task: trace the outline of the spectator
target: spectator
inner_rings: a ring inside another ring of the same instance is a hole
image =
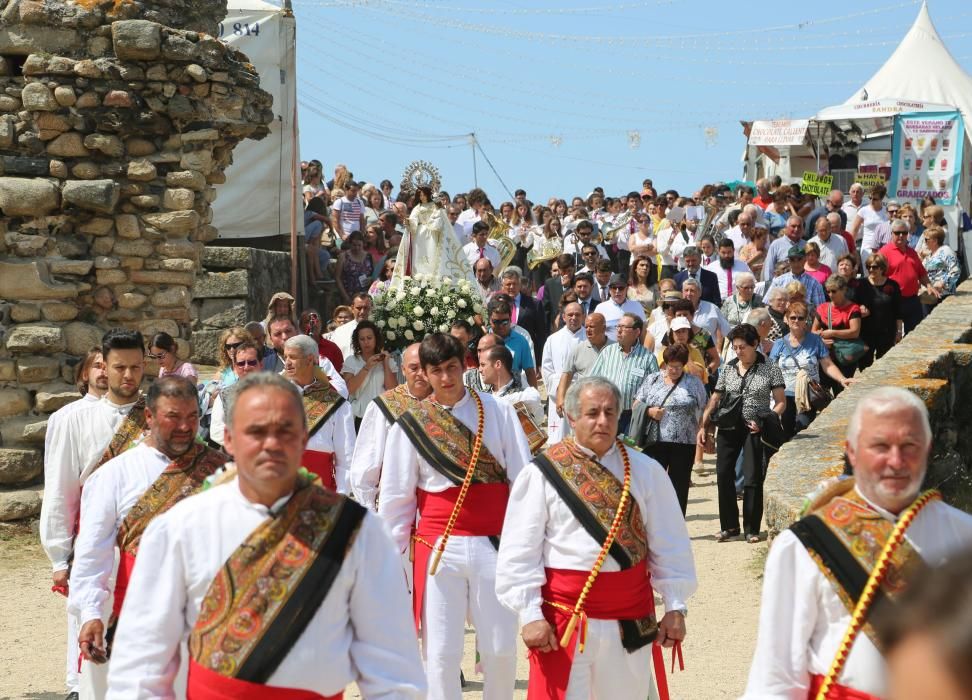
[[[352,320],[353,318],[353,312],[351,307],[347,305],[338,305],[332,313],[331,322],[333,326],[332,330]]]
[[[529,334],[534,351],[535,366],[539,363],[543,347],[548,331],[547,321],[541,304],[523,290],[525,280],[519,267],[511,265],[502,271],[501,280],[501,289],[510,299],[512,324],[523,329]]]
[[[312,160],[308,164],[304,173],[302,190],[305,207],[314,198],[326,194],[327,189],[322,179],[322,164],[317,160]]]
[[[785,384],[786,408],[781,419],[785,437],[789,439],[809,425],[816,416],[816,411],[812,409],[808,412],[798,413],[795,394],[800,372],[806,373],[806,380],[820,389],[821,369],[834,381],[844,387],[850,383],[830,357],[828,349],[820,335],[808,332],[808,306],[801,302],[795,302],[790,304],[787,310],[787,319],[790,331],[785,337],[776,340],[769,354],[769,359],[779,365]]]
[[[299,328],[302,333],[311,337],[317,342],[320,357],[328,359],[338,372],[342,370],[344,359],[340,349],[336,344],[323,337],[323,323],[320,315],[315,309],[306,309],[301,313],[299,321]]]
[[[365,203],[366,205],[364,213],[366,226],[369,227],[379,222],[380,214],[385,208],[384,196],[377,188],[371,188],[365,196]]]
[[[864,187],[859,183],[854,182],[849,189],[849,200],[844,202],[842,209],[846,216],[846,221],[853,222],[858,213],[860,208],[863,204]]]
[[[385,391],[396,387],[399,383],[397,377],[398,365],[389,353],[384,351],[384,337],[376,325],[368,320],[361,320],[352,333],[351,339],[353,354],[346,359],[341,373],[345,380],[350,397],[356,431],[360,426],[361,420],[369,403]]]
[[[209,439],[218,445],[222,446],[224,442],[226,405],[231,401],[236,381],[251,373],[261,369],[262,361],[262,347],[256,343],[248,340],[239,345],[236,350],[233,363],[233,368],[235,379],[233,386],[228,386],[216,393],[212,406],[209,427]]]
[[[674,303],[682,299],[681,293],[674,290],[668,290],[662,293],[660,306],[652,312],[650,324],[644,334],[643,344],[651,351],[655,351],[661,345],[660,341],[669,331],[671,322],[675,317]]]
[[[555,406],[557,414],[563,419],[563,405],[567,391],[574,377],[578,378],[588,376],[597,358],[603,349],[612,343],[606,335],[606,325],[603,316],[595,312],[588,315],[584,320],[586,339],[582,341],[570,351],[557,388]],[[564,420],[563,427],[564,436],[568,434],[570,429],[568,423]]]
[[[338,257],[336,273],[337,287],[342,299],[346,303],[350,303],[353,295],[359,292],[366,292],[374,273],[374,262],[371,256],[365,249],[364,239],[360,231],[354,231],[347,236],[341,252]]]
[[[267,306],[267,313],[263,322],[264,328],[268,330],[268,324],[270,319],[277,316],[289,316],[296,323],[295,298],[288,293],[284,292],[276,292],[271,298]]]
[[[396,257],[390,254],[384,260],[380,267],[380,270],[375,280],[371,285],[368,290],[369,295],[373,296],[385,290],[390,286],[396,263]]]
[[[689,278],[682,283],[682,292],[683,300],[691,303],[694,310],[692,321],[694,325],[705,329],[713,338],[716,349],[721,348],[723,339],[730,329],[730,325],[717,306],[700,298],[701,294],[700,286],[697,280]]]
[[[167,333],[161,332],[154,335],[150,342],[149,352],[146,357],[157,361],[159,366],[159,378],[174,375],[182,376],[196,382],[198,378],[198,372],[190,362],[178,359],[178,349],[175,339]]]
[[[735,249],[733,241],[723,237],[718,247],[718,259],[709,264],[706,269],[715,274],[718,279],[719,289],[723,299],[731,297],[735,288],[734,280],[737,275],[746,274],[752,274],[749,266],[741,260],[735,257]]]
[[[763,303],[762,299],[755,293],[756,281],[753,273],[742,272],[734,277],[734,283],[735,293],[726,297],[721,310],[723,316],[731,328],[745,321],[748,314],[752,309],[762,307]]]
[[[645,317],[645,311],[641,304],[627,298],[627,278],[619,274],[612,274],[608,280],[609,299],[601,302],[596,308],[596,312],[602,315],[606,320],[608,337],[617,341],[616,327],[624,313],[632,313],[643,321]]]
[[[832,357],[843,375],[849,377],[853,375],[856,365],[863,353],[851,360],[844,360],[840,351],[841,341],[860,341],[861,323],[861,312],[859,306],[847,298],[847,282],[841,275],[832,275],[827,281],[827,290],[831,301],[824,303],[816,308],[817,316],[813,322],[813,332],[821,336]],[[839,382],[835,388],[835,392],[839,392],[842,386]]]
[[[220,386],[228,386],[235,382],[236,377],[234,371],[234,357],[236,348],[244,342],[253,340],[252,335],[242,327],[234,326],[221,332],[217,345],[218,365],[215,379]]]
[[[892,242],[881,248],[880,252],[888,262],[888,276],[897,282],[901,290],[901,300],[904,332],[907,333],[914,329],[922,319],[923,310],[919,295],[920,289],[923,284],[933,298],[941,298],[941,292],[932,286],[926,270],[916,252],[908,246],[908,229],[906,224],[900,220],[895,220],[892,224]]]
[[[812,276],[806,272],[805,267],[806,260],[805,247],[806,243],[801,241],[802,245],[794,245],[789,248],[787,255],[789,267],[789,272],[774,277],[770,287],[785,286],[792,281],[798,281],[804,286],[809,303],[814,307],[822,303],[826,300],[823,286]]]
[[[490,259],[484,256],[484,257],[477,259],[473,265],[473,269],[480,289],[480,292],[484,298],[488,298],[500,290],[500,280],[493,273],[494,267]]]
[[[783,230],[784,234],[769,245],[763,268],[763,279],[768,282],[775,281],[776,266],[779,261],[791,259],[790,252],[795,248],[802,250],[806,244],[803,238],[803,220],[798,216],[793,215],[789,217]]]
[[[853,300],[859,305],[862,314],[861,333],[860,337],[869,348],[859,363],[859,368],[863,370],[872,364],[875,357],[880,359],[903,336],[903,325],[901,305],[901,292],[898,283],[887,277],[887,260],[879,253],[873,253],[866,261],[867,275],[860,283],[853,296]]]
[[[684,363],[686,371],[700,379],[703,384],[707,384],[709,380],[709,375],[704,356],[697,346],[692,343],[693,327],[692,322],[683,317],[673,318],[673,319],[669,330],[662,339],[655,353],[660,369],[665,369],[665,353],[669,347],[680,344],[685,345],[688,349],[688,358]]]
[[[494,270],[500,267],[501,260],[499,250],[488,240],[489,230],[489,225],[482,221],[477,221],[470,226],[472,240],[463,247],[463,252],[470,264],[475,270],[478,259],[487,258]]]
[[[657,442],[646,447],[644,452],[657,461],[666,469],[679,501],[683,516],[686,514],[691,473],[693,467],[699,421],[706,403],[706,392],[703,382],[688,371],[690,350],[685,344],[677,343],[664,349],[663,356],[663,366],[661,371],[648,375],[637,389],[635,401],[646,405],[647,418],[659,422]]]
[[[789,331],[785,318],[786,309],[789,303],[789,299],[785,290],[780,287],[774,287],[769,290],[767,299],[769,316],[773,326],[769,333],[768,338],[773,341],[786,335]]]
[[[736,498],[735,467],[739,454],[743,453],[743,524],[746,540],[751,543],[759,543],[763,506],[763,484],[767,460],[760,434],[768,428],[774,419],[778,423],[786,405],[782,373],[776,364],[768,361],[757,351],[759,336],[757,330],[749,324],[741,324],[729,332],[729,340],[736,356],[719,375],[715,389],[703,415],[702,423],[697,435],[698,445],[704,446],[708,430],[714,426],[716,410],[724,402],[718,422],[719,431],[716,442],[719,513],[721,530],[716,536],[717,542],[724,542],[739,536],[739,510]]]
[[[542,302],[545,315],[551,331],[560,326],[558,311],[560,307],[560,299],[565,292],[573,288],[575,281],[575,267],[573,257],[562,252],[553,262],[551,269],[556,265],[557,271],[551,278],[544,281],[537,296]],[[585,306],[582,310],[586,315],[587,310]],[[585,297],[589,297],[590,288]]]
[[[806,218],[805,225],[806,229],[813,232],[817,232],[817,222],[821,219],[826,220],[827,214],[834,213],[841,217],[841,226],[846,228],[847,222],[847,213],[842,209],[843,203],[843,193],[838,189],[833,189],[823,205],[812,210]]]
[[[820,258],[821,254],[821,249],[818,243],[812,240],[808,241],[804,249],[805,255],[805,264],[804,268],[805,272],[816,280],[819,284],[824,285],[827,279],[833,272],[832,268],[821,262]],[[821,220],[826,224],[826,218]]]
[[[758,279],[762,278],[762,273],[766,257],[769,232],[767,225],[763,222],[758,222],[751,228],[751,234],[747,236],[747,241],[738,252],[740,260],[748,265],[753,275]]]
[[[702,255],[700,248],[693,246],[688,246],[683,251],[681,262],[685,265],[685,269],[675,275],[674,279],[677,286],[681,290],[685,279],[695,279],[699,284],[701,292],[701,299],[717,306],[721,305],[722,301],[720,289],[719,278],[712,272],[701,267]]]
[[[524,371],[529,386],[536,388],[537,384],[536,364],[534,354],[525,335],[513,331],[511,298],[505,294],[497,294],[487,305],[487,316],[489,320],[490,332],[500,338],[513,354],[514,359],[513,368],[514,374]]]
[[[608,346],[599,355],[590,372],[590,376],[599,376],[607,379],[617,386],[621,394],[621,411],[618,428],[619,432],[626,431],[630,420],[634,394],[647,375],[658,371],[658,364],[653,354],[640,343],[644,320],[639,315],[626,311],[616,325],[618,339],[616,343]]]
[[[682,318],[691,322],[691,337],[689,343],[698,349],[705,359],[710,378],[714,378],[720,362],[719,352],[716,344],[712,336],[706,328],[695,323],[692,302],[686,298],[673,302],[674,319]]]
[[[358,322],[370,319],[372,307],[372,298],[366,291],[354,293],[351,300],[351,308],[352,316],[351,320],[339,326],[325,337],[338,345],[344,357],[353,354],[351,339],[352,333]]]
[[[627,290],[627,299],[639,302],[643,306],[646,317],[655,307],[658,296],[657,277],[657,269],[652,259],[644,255],[639,255],[634,258],[629,271],[629,284]]]
[[[834,234],[831,217],[828,215],[817,220],[814,230],[815,234],[808,243],[814,243],[818,248],[819,259],[822,265],[835,272],[839,256],[849,253],[847,245],[842,236]],[[834,216],[839,222],[839,217],[835,212]]]
[[[859,208],[857,214],[850,226],[850,232],[859,244],[861,258],[865,259],[875,250],[879,247],[877,238],[879,225],[883,223],[888,223],[890,218],[883,202],[887,189],[882,185],[875,185],[871,191],[868,204]]]
[[[359,186],[353,181],[349,181],[344,189],[344,194],[332,204],[332,228],[342,241],[347,241],[348,236],[353,232],[360,232],[366,230],[365,205],[358,196]]]
[[[534,423],[539,426],[543,423],[544,413],[540,395],[535,387],[523,387],[518,376],[514,375],[512,369],[513,357],[508,348],[502,345],[496,344],[479,354],[479,370],[483,383],[492,387],[492,395],[497,399],[513,405],[522,402]]]
[[[311,284],[315,284],[324,280],[329,267],[331,257],[328,247],[334,243],[334,236],[330,220],[327,214],[327,204],[323,196],[314,196],[308,203],[304,211],[304,227],[305,233],[308,277]]]
[[[961,274],[961,270],[958,258],[954,251],[945,243],[945,231],[938,226],[930,226],[925,228],[923,238],[928,254],[923,263],[932,287],[941,294],[937,299],[934,295],[924,295],[923,302],[926,306],[925,315],[937,304],[939,300],[955,293],[957,284]],[[927,207],[925,214],[933,207]]]

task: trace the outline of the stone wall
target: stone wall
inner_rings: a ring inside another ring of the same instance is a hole
[[[940,487],[947,501],[972,513],[972,403],[969,399],[972,394],[972,281],[965,281],[955,295],[945,300],[911,333],[885,356],[862,374],[859,382],[843,392],[809,427],[781,449],[771,462],[764,487],[766,523],[771,532],[778,532],[789,526],[798,516],[805,496],[813,491],[822,480],[841,473],[844,465],[844,439],[848,423],[857,401],[870,390],[885,385],[899,386],[915,392],[924,400],[929,410],[933,434],[933,451],[925,486]]]
[[[192,362],[213,365],[218,364],[217,342],[222,331],[231,326],[265,319],[268,302],[275,292],[291,290],[290,254],[243,247],[208,247],[203,251],[202,264],[205,272],[198,276],[194,287],[191,315],[193,321],[192,344]]]
[[[160,0],[141,2],[134,0],[0,0],[0,459],[0,521],[29,516],[39,509],[43,438],[48,414],[77,397],[71,382],[76,361],[112,326],[134,327],[146,334],[164,330],[178,339],[181,355],[189,356],[191,294],[206,242],[215,238],[210,204],[236,144],[243,138],[262,138],[272,117],[270,96],[259,88],[259,77],[244,55],[209,35],[226,12],[226,1]]]

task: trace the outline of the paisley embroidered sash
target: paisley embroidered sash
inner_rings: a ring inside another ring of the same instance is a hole
[[[418,404],[419,400],[410,395],[406,384],[402,384],[392,389],[384,392],[374,399],[375,404],[382,413],[389,424],[394,424],[403,413],[410,408]]]
[[[403,430],[422,458],[441,474],[458,486],[463,483],[471,457],[474,433],[448,411],[430,401],[421,401],[402,414],[397,423]],[[505,469],[483,444],[471,483],[506,483],[507,477]]]
[[[603,544],[617,512],[623,487],[622,482],[606,468],[595,460],[581,452],[572,438],[568,437],[537,455],[535,462],[573,514],[599,546]],[[648,546],[644,523],[637,501],[632,498],[629,502],[625,515],[609,552],[623,570],[634,566],[648,556]]]
[[[364,508],[346,497],[324,489],[301,475],[294,494],[280,513],[264,522],[232,553],[211,584],[203,600],[198,618],[189,639],[190,658],[194,663],[229,678],[265,684],[306,628],[329,592],[366,512]]]
[[[328,385],[322,385],[305,391],[303,395],[303,403],[307,417],[308,429],[308,435],[312,436],[325,425],[327,421],[346,400],[332,387]]]
[[[147,422],[145,416],[146,401],[144,395],[141,394],[119,426],[104,452],[93,468],[92,473],[102,466],[108,461],[121,454],[137,444],[138,440],[147,429]]]
[[[810,507],[810,513],[790,527],[830,583],[850,615],[854,612],[856,604],[884,546],[894,528],[894,523],[878,513],[856,492],[854,478],[841,481]],[[893,553],[887,574],[876,594],[867,616],[869,620],[877,608],[892,604],[914,578],[921,575],[925,568],[924,562],[905,537]],[[872,625],[868,621],[862,629],[880,650],[880,645]]]

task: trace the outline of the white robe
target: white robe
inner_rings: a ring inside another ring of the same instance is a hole
[[[766,562],[756,650],[743,700],[804,700],[807,696],[811,674],[826,675],[850,621],[850,616],[829,580],[823,575],[803,545],[789,529],[775,539]],[[966,549],[972,542],[972,516],[939,502],[931,502],[919,513],[906,532],[907,539],[927,564],[934,567],[943,564],[952,553]],[[885,697],[887,672],[883,657],[863,631],[857,638],[837,683],[880,697]],[[894,522],[896,516],[871,504],[885,518]]]
[[[284,506],[289,497],[279,500],[272,509],[246,500],[235,480],[184,500],[151,523],[141,541],[139,554],[116,636],[109,678],[109,700],[174,699],[173,684],[180,662],[180,647],[191,632],[210,584],[227,559],[254,530]],[[422,698],[426,687],[399,559],[377,519],[367,513],[329,592],[290,651],[268,680],[267,685],[310,690],[325,695],[339,693],[350,683],[357,682],[365,698]]]
[[[468,260],[456,236],[452,225],[448,220],[445,210],[432,203],[424,203],[413,208],[408,221],[408,231],[400,244],[391,284],[394,289],[402,286],[405,275],[427,274],[438,280],[447,277],[454,282],[466,280],[476,289],[476,279]]]
[[[571,350],[586,338],[584,327],[573,333],[565,326],[548,337],[543,349],[541,364],[541,374],[548,398],[547,422],[548,434],[548,444],[553,444],[562,440],[565,434],[566,421],[556,412],[556,396],[562,374]]]
[[[356,437],[354,427],[353,414],[350,403],[345,401],[309,439],[306,449],[321,452],[334,452],[335,476],[335,482],[338,493],[350,494],[349,471]]]

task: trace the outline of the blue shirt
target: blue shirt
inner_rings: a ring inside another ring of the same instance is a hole
[[[790,281],[799,281],[804,287],[806,291],[806,300],[812,309],[816,308],[821,304],[826,302],[826,296],[823,288],[818,281],[806,272],[797,277],[790,272],[787,272],[779,276],[773,278],[770,288],[777,287],[785,287]]]
[[[513,356],[513,374],[517,375],[520,371],[531,368],[535,368],[535,361],[533,353],[530,349],[529,342],[519,333],[512,329],[508,336],[503,339],[505,346],[509,349]]]
[[[822,359],[829,356],[829,352],[823,340],[819,335],[807,332],[799,346],[793,347],[790,343],[790,334],[775,341],[769,356],[770,360],[778,365],[783,375],[785,386],[785,395],[793,397],[797,372],[802,369],[806,371],[811,381],[820,382],[820,363]]]

